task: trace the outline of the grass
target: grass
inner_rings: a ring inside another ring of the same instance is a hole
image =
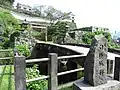
[[[0,66],[0,90],[15,90],[14,85],[14,77],[13,73],[14,69],[13,70],[13,65],[3,65],[5,66]]]

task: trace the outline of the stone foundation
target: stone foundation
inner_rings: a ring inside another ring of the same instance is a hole
[[[73,85],[73,90],[120,90],[120,82],[116,80],[113,80],[110,78],[109,77],[106,84],[99,85],[97,86],[93,86],[89,84],[84,82],[84,78],[81,79],[76,81],[75,81]]]

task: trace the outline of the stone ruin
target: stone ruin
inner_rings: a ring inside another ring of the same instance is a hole
[[[107,39],[102,35],[96,35],[93,40],[89,51],[87,55],[86,59],[84,63],[84,78],[81,79],[74,82],[73,87],[74,90],[120,90],[120,82],[116,80],[111,79],[113,78],[108,78],[107,73],[107,51],[108,53]]]

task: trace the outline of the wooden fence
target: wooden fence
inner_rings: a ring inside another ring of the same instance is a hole
[[[48,77],[48,90],[58,90],[58,77],[56,76],[59,76],[72,73],[74,72],[78,72],[79,71],[84,70],[84,68],[81,68],[73,70],[62,72],[58,73],[58,60],[63,59],[74,58],[85,57],[84,55],[80,55],[64,56],[58,57],[57,54],[53,53],[49,53],[48,58],[38,59],[25,60],[25,57],[23,56],[15,56],[14,67],[15,83],[15,90],[26,90],[26,83],[28,83],[34,81],[40,80],[43,79],[47,79]],[[48,75],[46,76],[44,76],[32,79],[26,80],[26,75],[25,71],[26,67],[26,63],[30,63],[41,62],[45,62],[43,61],[48,61]]]
[[[15,90],[26,90],[26,83],[28,83],[34,81],[45,79],[49,78],[48,79],[48,90],[56,90],[62,88],[58,86],[58,80],[57,76],[59,76],[72,73],[84,70],[84,68],[80,68],[73,70],[62,72],[58,73],[57,70],[58,72],[58,60],[62,59],[66,59],[75,58],[86,57],[83,55],[78,55],[64,56],[58,57],[57,54],[53,53],[50,53],[49,56],[49,58],[36,59],[32,59],[26,60],[24,56],[19,56],[16,54],[15,54],[16,56],[14,57],[14,67],[15,83]],[[44,76],[32,79],[26,80],[26,75],[25,71],[26,67],[26,63],[31,63],[42,62],[46,62],[44,61],[48,61],[48,75],[46,76]],[[111,67],[111,63],[110,62],[112,61],[113,63],[113,60],[109,60],[108,61],[108,74],[109,72]],[[8,60],[13,59],[13,57],[3,57],[5,58],[0,58],[0,60]],[[10,52],[14,50],[12,50],[0,50],[0,52]],[[112,67],[114,67],[114,62],[113,65]],[[114,72],[113,70],[112,74]],[[73,82],[70,84],[71,85]]]
[[[0,60],[8,60],[13,59],[14,54],[13,56],[1,57],[0,56]],[[9,53],[7,52],[13,52],[13,50],[11,49],[7,49],[3,50],[5,49],[0,49],[0,53],[4,52],[7,53],[5,52]]]

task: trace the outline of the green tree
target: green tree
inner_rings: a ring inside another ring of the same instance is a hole
[[[62,22],[58,21],[57,23],[53,24],[52,25],[48,27],[48,38],[49,40],[53,40],[55,42],[59,43],[64,42],[64,40],[66,33],[68,30],[67,26],[66,28],[67,24],[66,22]]]
[[[45,19],[50,21],[50,27],[49,25],[47,31],[48,29],[48,40],[52,41],[50,40],[52,40],[56,42],[56,41],[60,42],[63,41],[64,43],[64,38],[67,30],[66,26],[66,22],[60,22],[61,20],[65,20],[66,19],[71,20],[74,15],[73,16],[72,12],[63,12],[54,8],[55,7],[50,6],[36,5],[38,6],[34,6],[34,8],[33,8],[35,12],[35,13],[39,14],[40,17],[45,18]],[[54,22],[58,21],[57,22],[57,23]],[[42,40],[44,40],[43,37]]]
[[[45,18],[51,21],[51,23],[56,22],[54,21],[58,20],[71,19],[73,15],[72,12],[63,12],[59,10],[58,10],[51,6],[37,5],[33,7],[34,11],[34,13],[39,14],[40,17]]]
[[[108,40],[108,44],[110,47],[109,43],[110,45],[112,40],[111,38],[111,34],[109,32],[97,31],[95,32],[87,32],[83,35],[82,39],[84,43],[89,44],[91,44],[92,40],[93,39],[95,35],[103,34],[107,39]]]
[[[84,34],[82,38],[83,42],[87,44],[91,44],[92,40],[96,34],[91,32],[88,32]]]

